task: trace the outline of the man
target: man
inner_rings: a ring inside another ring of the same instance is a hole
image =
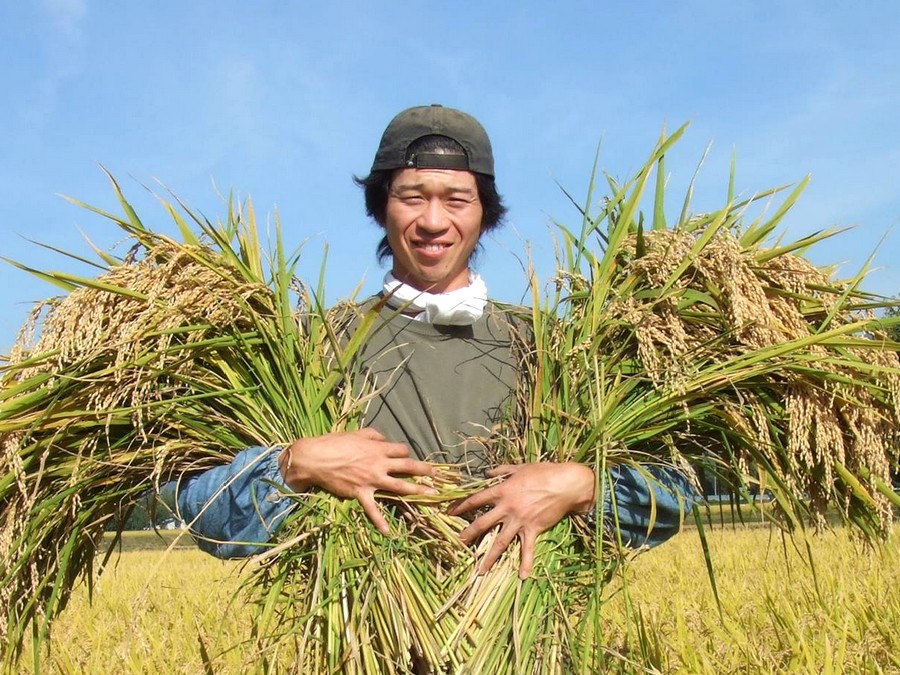
[[[485,438],[500,421],[519,379],[512,343],[516,323],[488,299],[484,283],[470,265],[482,234],[500,225],[505,209],[495,186],[492,149],[485,130],[472,116],[436,105],[407,109],[396,116],[385,130],[369,175],[357,181],[365,192],[367,212],[386,233],[377,250],[380,260],[391,260],[391,272],[386,276],[380,327],[367,342],[361,358],[378,394],[367,410],[361,430],[299,439],[279,453],[258,447],[239,454],[230,466],[219,467],[183,483],[178,498],[182,518],[189,523],[202,548],[224,558],[251,554],[267,541],[286,511],[271,483],[296,491],[323,490],[340,497],[357,500],[375,527],[386,535],[390,529],[374,496],[378,492],[408,495],[426,493],[429,488],[406,479],[433,475],[433,461],[461,464],[473,473],[484,471],[503,480],[453,506],[451,514],[479,513],[460,535],[469,544],[496,527],[500,530],[480,569],[487,572],[514,539],[521,540],[520,577],[531,574],[536,537],[564,518],[594,514],[595,472],[585,464],[548,462],[491,467]],[[674,470],[616,467],[610,472],[615,496],[603,495],[603,517],[612,519],[631,545],[656,545],[678,531],[691,489],[686,479]],[[643,478],[649,471],[657,480]]]

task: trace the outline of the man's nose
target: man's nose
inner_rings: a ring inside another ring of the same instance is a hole
[[[441,199],[436,197],[428,200],[427,204],[420,220],[423,228],[432,231],[438,231],[446,229],[446,210]]]

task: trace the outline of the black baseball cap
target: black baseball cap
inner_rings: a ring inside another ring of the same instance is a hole
[[[406,109],[394,117],[385,130],[378,148],[372,167],[372,171],[406,168],[434,168],[459,169],[494,176],[494,165],[490,141],[484,127],[471,115],[455,109],[434,104]],[[461,145],[467,154],[462,155],[423,153],[407,158],[407,150],[410,144],[420,138],[428,135],[439,135],[449,137]]]

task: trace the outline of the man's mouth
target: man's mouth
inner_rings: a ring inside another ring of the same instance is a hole
[[[420,243],[415,245],[415,249],[416,248],[427,253],[438,253],[450,247],[450,244],[432,243]]]

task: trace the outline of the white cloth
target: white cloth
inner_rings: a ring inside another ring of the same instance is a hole
[[[444,293],[433,294],[416,289],[398,280],[389,271],[384,277],[384,293],[388,299],[388,306],[411,314],[411,319],[441,325],[471,325],[482,316],[487,300],[487,290],[483,279],[476,273],[469,271],[469,286]]]

